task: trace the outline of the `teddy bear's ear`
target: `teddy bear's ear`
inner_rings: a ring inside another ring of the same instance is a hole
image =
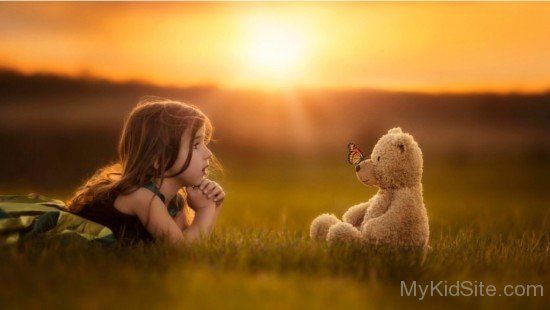
[[[403,133],[402,129],[400,127],[396,127],[394,128],[393,128],[389,130],[388,129],[388,134],[394,134]]]

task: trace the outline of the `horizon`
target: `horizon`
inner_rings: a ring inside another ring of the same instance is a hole
[[[301,86],[299,85],[285,88],[253,87],[225,87],[221,85],[213,84],[196,84],[182,85],[162,84],[151,81],[139,79],[113,80],[108,77],[88,74],[72,75],[45,71],[27,72],[19,71],[13,68],[4,67],[0,66],[0,74],[8,73],[27,78],[40,77],[47,77],[78,81],[106,82],[105,83],[122,85],[129,84],[136,84],[140,85],[166,89],[173,88],[185,90],[186,89],[215,89],[223,91],[275,93],[298,91],[317,91],[340,92],[350,92],[359,91],[380,93],[395,94],[427,95],[432,96],[459,95],[495,95],[499,96],[516,95],[524,96],[535,95],[545,95],[550,94],[550,87],[536,91],[492,90],[466,91],[438,91],[376,88],[367,86],[361,87],[324,87],[320,86],[316,87]]]
[[[372,89],[393,92],[406,92],[435,94],[448,93],[546,93],[550,88],[550,70],[545,51],[550,50],[550,41],[545,39],[550,28],[550,4],[542,3],[244,3],[0,3],[0,33],[5,38],[0,53],[0,65],[27,74],[43,72],[76,78],[84,76],[103,78],[115,82],[135,80],[162,87],[194,87],[198,85],[214,85],[219,88],[233,90],[259,89],[264,91],[297,89]]]

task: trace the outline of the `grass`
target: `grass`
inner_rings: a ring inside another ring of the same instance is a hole
[[[436,162],[425,166],[424,183],[425,200],[430,218],[432,249],[423,265],[419,263],[419,254],[412,251],[396,251],[384,248],[328,247],[324,244],[311,242],[308,236],[308,224],[319,213],[332,212],[340,216],[348,207],[371,196],[376,191],[358,184],[350,168],[333,162],[291,164],[287,162],[265,162],[257,166],[245,166],[233,160],[226,164],[226,177],[223,182],[228,196],[215,233],[211,238],[191,247],[173,249],[159,244],[129,248],[104,248],[67,241],[37,241],[0,249],[1,308],[27,307],[36,308],[44,306],[94,309],[103,307],[144,308],[202,307],[245,308],[298,308],[311,307],[350,308],[389,308],[419,306],[490,307],[549,307],[548,297],[427,297],[421,302],[418,297],[400,297],[400,282],[425,284],[439,280],[452,284],[459,280],[495,285],[499,290],[508,284],[542,284],[547,291],[549,284],[550,213],[546,179],[550,174],[550,164],[523,164],[515,162],[470,162],[459,164]]]

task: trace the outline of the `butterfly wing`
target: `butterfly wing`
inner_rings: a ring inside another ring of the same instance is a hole
[[[363,159],[364,161],[365,157],[359,148],[353,143],[349,143],[348,146],[348,152],[349,150],[348,158],[348,162],[353,165],[358,165]]]

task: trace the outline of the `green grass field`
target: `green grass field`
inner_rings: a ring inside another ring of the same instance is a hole
[[[210,239],[186,248],[172,249],[158,244],[131,248],[103,248],[73,243],[37,242],[1,248],[0,278],[0,308],[39,307],[46,305],[65,308],[79,307],[89,309],[109,307],[138,308],[162,307],[285,308],[325,307],[329,308],[389,308],[417,306],[438,307],[444,305],[485,308],[530,306],[543,308],[550,305],[547,291],[545,297],[427,297],[420,301],[418,297],[400,297],[400,282],[425,284],[446,280],[450,285],[460,280],[494,285],[500,291],[506,285],[540,284],[548,291],[550,284],[550,263],[548,258],[550,246],[550,196],[547,179],[550,174],[550,164],[524,164],[514,161],[495,161],[455,163],[425,163],[424,184],[425,201],[430,219],[432,249],[423,265],[418,263],[418,253],[377,248],[331,247],[308,240],[309,222],[319,213],[332,212],[339,216],[351,205],[367,200],[376,190],[362,185],[357,181],[351,168],[342,161],[298,163],[268,161],[250,166],[228,160],[223,184],[228,196],[215,233]],[[65,199],[70,192],[61,190],[47,195]]]

